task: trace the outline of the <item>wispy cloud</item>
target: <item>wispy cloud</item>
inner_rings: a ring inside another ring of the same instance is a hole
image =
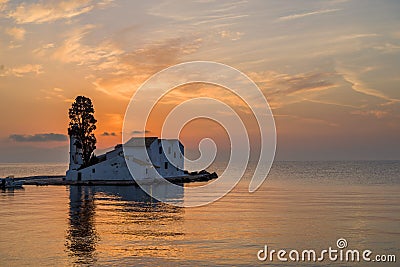
[[[66,0],[64,1],[42,1],[34,3],[28,3],[24,2],[18,5],[12,10],[8,13],[7,17],[14,19],[15,22],[19,24],[32,23],[40,24],[43,23],[50,22],[62,19],[70,19],[79,15],[87,13],[91,11],[95,8],[103,8],[113,1],[106,0],[98,2],[90,0]]]
[[[124,51],[116,47],[116,45],[110,41],[101,42],[100,44],[93,46],[88,45],[83,42],[84,37],[92,31],[96,26],[90,24],[77,28],[68,33],[65,40],[61,46],[56,49],[55,50],[52,57],[65,63],[76,63],[80,65],[86,65],[96,69],[112,68],[117,56],[121,55]]]
[[[229,40],[235,41],[241,39],[241,38],[244,34],[243,32],[224,30],[223,30],[219,32],[220,37],[226,39],[231,39]]]
[[[179,62],[182,57],[193,53],[199,49],[202,43],[202,39],[198,38],[189,39],[179,38],[173,38],[150,44],[143,46],[143,48],[135,50],[131,52],[124,52],[117,56],[111,61],[98,64],[94,67],[101,68],[103,64],[105,68],[109,66],[112,71],[95,79],[94,84],[96,89],[113,97],[125,99],[129,99],[136,88],[149,77],[155,73],[163,69]]]
[[[249,14],[245,14],[243,10],[238,10],[243,6],[248,5],[247,1],[238,0],[240,1],[195,1],[184,5],[179,1],[171,1],[167,0],[152,6],[148,11],[149,15],[168,19],[179,23],[183,22],[187,25],[196,26],[200,26],[204,25],[213,28],[221,26],[221,22],[225,26],[234,24],[242,19],[250,16]],[[214,7],[210,10],[210,4]]]
[[[290,14],[292,15],[283,16],[278,18],[278,21],[288,21],[292,20],[299,19],[311,16],[319,15],[336,12],[342,10],[340,9],[321,9],[323,10],[318,10],[304,13]]]
[[[355,104],[354,105],[350,104],[336,102],[335,100],[327,100],[315,99],[311,99],[307,97],[304,97],[303,100],[308,102],[310,103],[327,105],[328,106],[332,106],[350,109],[356,109],[360,108],[360,106]]]
[[[356,115],[371,116],[371,115],[379,119],[381,119],[388,116],[390,114],[386,111],[380,110],[357,110],[350,113]]]
[[[13,10],[9,12],[8,17],[14,19],[16,23],[22,24],[27,23],[42,23],[49,22],[61,19],[73,18],[74,17],[90,11],[93,9],[93,5],[90,4],[91,1],[86,0],[74,0],[70,1],[63,1],[41,2],[26,4],[28,3],[22,3]]]
[[[355,33],[357,34],[344,35],[337,38],[338,41],[344,41],[357,39],[364,38],[369,38],[381,36],[379,34],[371,33]]]
[[[25,29],[18,27],[12,27],[10,28],[6,28],[5,30],[6,34],[7,34],[15,39],[19,41],[24,40],[26,31]]]
[[[246,74],[256,83],[267,98],[272,108],[278,108],[290,104],[303,101],[307,98],[308,99],[318,98],[318,93],[327,90],[332,89],[338,86],[337,82],[338,74],[331,72],[314,72],[293,74],[281,73],[273,71],[263,71],[259,72],[251,72]],[[208,97],[211,93],[214,98],[224,102],[242,112],[247,113],[248,111],[244,102],[234,94],[219,87],[201,83],[177,87],[161,100],[163,105],[176,105],[191,98],[202,97]]]
[[[7,6],[8,0],[0,0],[0,12],[5,10]]]
[[[277,77],[278,79],[274,82],[280,86],[284,85],[285,90],[282,90],[282,93],[287,94],[295,94],[304,92],[308,91],[319,91],[328,89],[337,85],[334,82],[330,80],[333,75],[332,73],[322,72],[316,73],[305,73],[294,75],[282,75]]]
[[[307,117],[302,117],[300,116],[287,114],[283,115],[281,113],[280,117],[286,118],[291,120],[295,120],[296,122],[300,122],[305,124],[318,125],[323,125],[332,127],[336,127],[340,126],[336,123],[328,120],[315,118]]]
[[[55,44],[53,43],[45,43],[47,44],[43,44],[38,48],[37,48],[32,51],[33,53],[34,54],[40,57],[44,57],[49,49],[53,49],[55,46]]]
[[[355,72],[348,69],[346,69],[342,67],[337,67],[337,69],[338,73],[342,76],[344,80],[351,84],[351,88],[355,91],[363,94],[366,95],[378,98],[385,101],[386,102],[395,102],[400,101],[400,100],[392,98],[391,98],[380,91],[375,89],[370,88],[359,78]]]
[[[41,94],[39,98],[38,96],[38,99],[55,100],[59,100],[65,102],[71,102],[71,99],[67,98],[64,94],[64,90],[61,88],[56,87],[49,90],[45,89],[40,90]]]
[[[4,65],[0,65],[0,76],[11,76],[22,77],[28,74],[35,74],[37,75],[43,73],[43,69],[42,65],[38,64],[28,64],[24,65],[10,68],[6,68]]]
[[[336,86],[336,84],[333,80],[335,74],[330,72],[319,72],[301,73],[292,75],[284,73],[280,73],[272,71],[266,71],[268,72],[254,73],[250,73],[250,77],[260,86],[263,91],[267,91],[269,95],[282,95],[287,96],[287,95],[303,93],[313,91],[319,91],[328,89]]]
[[[384,44],[375,46],[374,49],[375,49],[382,52],[383,53],[393,53],[400,52],[400,45],[391,43],[386,43]]]
[[[46,133],[42,134],[27,135],[19,134],[13,134],[9,136],[9,140],[10,139],[16,142],[60,142],[65,141],[67,140],[67,136],[63,134],[49,133]]]
[[[241,19],[248,17],[250,15],[244,14],[227,14],[229,15],[221,16],[217,16],[209,18],[203,18],[202,20],[194,22],[193,24],[194,26],[198,26],[204,24],[214,24],[217,22],[226,21],[230,21],[234,20]]]

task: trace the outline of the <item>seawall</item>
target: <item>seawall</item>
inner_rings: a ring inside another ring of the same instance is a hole
[[[101,180],[79,181],[71,181],[65,180],[65,176],[60,175],[58,176],[33,176],[17,178],[13,178],[16,180],[24,180],[24,185],[36,185],[40,186],[51,185],[122,185],[138,185],[134,179],[130,180]],[[165,179],[175,184],[181,184],[195,182],[206,182],[218,178],[218,176],[215,172],[211,173],[205,172],[207,173],[203,173],[189,174],[184,176],[174,177],[169,177]],[[163,181],[161,181],[155,179],[147,181],[148,184],[155,183],[159,183]]]

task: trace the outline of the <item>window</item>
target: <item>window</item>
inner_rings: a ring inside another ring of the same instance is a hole
[[[95,173],[95,169],[93,167],[92,172],[93,173]]]
[[[176,152],[174,152],[174,158],[176,158]]]
[[[162,154],[162,146],[160,146],[159,149],[159,154]]]
[[[168,154],[171,154],[171,147],[168,147]]]
[[[168,169],[168,162],[165,162],[165,164],[164,168],[167,169]]]

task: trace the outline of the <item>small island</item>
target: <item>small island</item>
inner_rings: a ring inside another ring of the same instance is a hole
[[[190,172],[184,170],[184,146],[178,139],[161,139],[157,137],[132,137],[129,141],[124,144],[117,144],[114,149],[102,155],[97,156],[93,153],[96,148],[96,138],[93,132],[96,128],[96,120],[94,116],[94,109],[91,99],[84,96],[77,96],[69,111],[70,122],[68,130],[69,140],[70,138],[69,167],[65,176],[36,176],[20,178],[14,178],[18,180],[24,180],[24,184],[31,185],[137,185],[137,181],[139,180],[148,184],[157,183],[166,180],[176,184],[181,184],[191,182],[208,181],[219,177],[216,173],[210,173],[205,170]],[[156,178],[161,176],[163,179]]]

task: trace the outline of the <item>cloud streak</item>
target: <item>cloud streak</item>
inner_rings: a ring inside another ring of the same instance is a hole
[[[103,8],[107,5],[112,1],[102,1],[97,3],[91,0],[69,0],[67,1],[43,1],[35,3],[28,3],[30,4],[24,2],[15,7],[16,8],[8,13],[7,17],[13,19],[16,23],[21,24],[25,24],[30,23],[39,24],[56,21],[62,19],[70,19],[75,17],[89,12],[96,8]],[[0,3],[0,7],[2,6]]]
[[[61,46],[56,49],[53,55],[54,58],[66,63],[76,63],[80,65],[88,65],[97,70],[107,68],[111,68],[116,59],[115,57],[122,54],[124,52],[119,49],[111,42],[103,42],[96,46],[90,46],[83,43],[83,38],[96,26],[88,24],[80,28],[75,29],[67,35],[65,40]]]
[[[43,134],[26,135],[18,134],[13,134],[9,136],[9,139],[14,141],[17,142],[62,142],[67,140],[67,136],[63,134],[49,133],[45,133]]]
[[[136,135],[141,134],[146,134],[151,132],[148,130],[142,131],[138,130],[134,130],[133,132],[132,130],[132,134]]]
[[[369,116],[371,115],[377,118],[377,119],[381,119],[388,116],[389,114],[388,112],[380,110],[357,110],[355,111],[354,111],[350,114],[358,115]]]
[[[332,79],[335,75],[334,73],[326,72],[319,72],[301,73],[293,75],[283,73],[279,73],[271,71],[266,71],[268,72],[252,73],[250,75],[254,80],[260,86],[263,91],[268,91],[268,95],[280,95],[285,96],[295,94],[303,93],[313,91],[319,91],[328,89],[336,86],[336,83]]]
[[[107,137],[110,136],[116,136],[118,135],[114,132],[104,132],[100,135],[103,136]]]
[[[351,88],[355,91],[362,94],[370,96],[375,97],[389,103],[394,102],[399,102],[400,100],[398,99],[391,98],[383,93],[381,91],[370,88],[364,84],[364,82],[360,79],[359,79],[355,73],[347,69],[342,68],[338,68],[338,71],[342,76],[345,81],[351,84]]]
[[[7,68],[3,65],[0,66],[0,76],[11,76],[22,77],[28,74],[34,74],[38,75],[43,73],[43,69],[42,65],[36,64],[28,64],[24,65],[11,68]]]
[[[282,22],[283,21],[289,21],[303,18],[311,16],[326,14],[336,12],[342,10],[340,9],[321,9],[323,10],[318,10],[310,12],[293,14],[285,16],[280,17],[279,16],[278,21]]]

